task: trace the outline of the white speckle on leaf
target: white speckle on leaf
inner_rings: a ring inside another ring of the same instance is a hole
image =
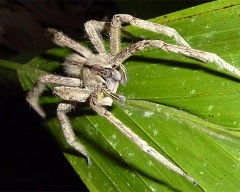
[[[196,90],[192,90],[191,89],[190,94],[195,94],[196,92]]]
[[[109,140],[109,144],[113,146],[115,148],[117,145],[116,137],[117,139],[116,134],[112,134],[114,135],[110,136]]]
[[[110,141],[109,140],[109,144],[112,145],[113,148],[115,148],[117,144],[116,142]]]
[[[134,153],[128,153],[129,158],[130,157],[133,157],[134,155]]]
[[[143,117],[149,118],[150,117],[155,113],[151,111],[145,111],[143,115]]]
[[[157,190],[156,189],[154,186],[150,186],[150,188],[153,192]]]
[[[92,179],[92,175],[89,171],[88,175],[88,179],[91,180]]]
[[[208,105],[208,109],[210,112],[213,108],[213,106],[211,104],[209,107]]]
[[[158,135],[158,131],[159,130],[155,129],[153,131],[154,136],[157,136]]]
[[[151,160],[150,160],[146,163],[150,166],[154,165],[153,164]]]
[[[134,98],[135,96],[135,94],[131,93],[133,94],[130,94],[126,97],[130,98]]]
[[[157,108],[157,112],[161,112],[162,108]]]
[[[170,116],[169,112],[166,112],[165,114],[168,119]]]
[[[137,177],[136,176],[134,173],[130,172],[130,176],[133,178]]]
[[[125,110],[125,113],[130,116],[133,114],[128,110]]]
[[[114,139],[116,139],[116,134],[113,134],[111,137]]]

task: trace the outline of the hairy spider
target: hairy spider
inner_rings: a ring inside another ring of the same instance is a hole
[[[210,62],[214,62],[221,67],[225,68],[236,75],[240,77],[240,71],[236,68],[226,62],[214,53],[205,52],[200,50],[192,49],[188,43],[172,28],[136,18],[126,14],[119,14],[114,16],[110,23],[92,20],[85,23],[85,29],[97,53],[95,54],[80,44],[71,39],[61,32],[51,28],[47,29],[53,37],[53,41],[58,45],[63,47],[66,46],[77,52],[68,56],[63,64],[65,72],[72,77],[66,77],[49,74],[39,77],[33,89],[28,93],[27,100],[30,104],[42,117],[47,116],[38,103],[38,99],[46,84],[55,84],[54,93],[65,101],[59,104],[57,110],[57,115],[61,125],[62,130],[67,141],[70,145],[87,158],[88,165],[91,165],[91,160],[85,148],[77,139],[75,135],[69,119],[66,115],[78,102],[85,102],[89,103],[92,109],[100,115],[104,117],[113,124],[126,136],[144,151],[172,170],[182,175],[192,182],[196,184],[195,180],[186,173],[180,168],[173,164],[133,132],[107,110],[104,106],[111,106],[113,99],[123,103],[126,97],[116,94],[120,82],[124,85],[127,81],[126,70],[122,63],[137,51],[141,51],[148,47],[152,47],[179,54],[202,61],[206,63]],[[159,40],[142,40],[120,51],[120,32],[122,23],[126,23],[147,30],[165,35],[174,39],[180,45],[169,44]],[[106,51],[99,32],[107,30],[110,30],[110,54]]]

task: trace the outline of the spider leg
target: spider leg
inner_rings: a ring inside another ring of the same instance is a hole
[[[187,47],[179,46],[171,44],[166,43],[160,40],[142,40],[144,41],[140,41],[125,49],[119,53],[113,58],[113,62],[120,63],[121,63],[133,54],[138,51],[140,51],[145,49],[149,47],[153,47],[161,49],[165,51],[183,55],[187,57],[196,59],[205,63],[214,62],[221,68],[225,68],[226,69],[232,73],[240,77],[240,73],[239,69],[236,68],[230,64],[225,61],[217,55],[213,53],[203,51]]]
[[[90,40],[93,44],[98,53],[106,53],[105,46],[104,46],[102,38],[99,32],[105,31],[105,30],[109,29],[109,23],[105,22],[98,21],[94,20],[90,20],[84,24],[85,28],[86,31],[88,35]]]
[[[169,37],[171,37],[179,44],[186,47],[190,47],[190,45],[179,35],[175,29],[162,25],[154,23],[137,18],[134,17],[130,15],[124,14],[117,14],[116,16],[115,14],[111,22],[110,37],[110,43],[111,51],[112,55],[116,55],[119,51],[120,47],[120,37],[121,39],[120,30],[121,24],[122,22],[127,23],[140,28],[143,29],[157,33],[165,35]]]
[[[84,26],[85,26],[85,29],[88,35],[90,40],[99,54],[103,53],[107,53],[106,52],[105,46],[104,46],[102,37],[100,33],[100,32],[105,31],[109,31],[110,27],[110,23],[109,22],[105,22],[93,20],[89,20],[91,21],[86,22]],[[120,67],[122,71],[122,78],[121,82],[122,84],[126,84],[127,80],[126,69],[123,65],[120,65]],[[123,29],[121,27],[121,29],[123,32],[124,33],[130,36],[131,36],[131,34]],[[112,37],[113,36],[110,36],[110,40]],[[111,43],[111,40],[110,41]],[[112,48],[111,49],[112,51]]]
[[[62,47],[66,46],[74,50],[86,58],[90,58],[93,55],[92,52],[83,46],[81,45],[77,42],[68,37],[63,33],[62,32],[52,28],[48,28],[47,31],[51,34],[53,38],[52,40],[58,45]]]
[[[89,20],[91,21],[86,22],[84,26],[85,26],[85,30],[87,33],[91,42],[92,42],[98,53],[104,53],[106,52],[102,37],[100,33],[104,31],[110,32],[110,26],[111,28],[110,22],[99,21],[93,20]],[[124,34],[132,38],[132,39],[136,39],[136,37],[129,32],[123,28],[120,27],[120,29],[122,32]]]
[[[77,87],[82,86],[82,82],[80,79],[76,78],[63,77],[55,75],[50,74],[46,74],[38,78],[38,79],[35,85],[31,91],[29,91],[29,92],[26,99],[29,103],[34,109],[37,113],[43,117],[47,116],[46,115],[44,111],[38,102],[38,98],[39,98],[45,86],[45,84],[55,84],[69,86],[74,86],[72,87],[79,86]]]
[[[89,99],[90,95],[94,92],[92,90],[80,88],[78,87],[72,87],[62,86],[60,87],[54,87],[54,94],[65,100],[73,102],[85,102]],[[114,98],[115,99],[119,101],[119,102],[123,100],[124,97],[113,93],[110,94],[110,93],[105,94],[105,92],[101,92],[101,91],[96,94],[98,94],[97,98],[98,97],[97,103],[98,105],[111,106]],[[108,96],[105,96],[106,95]]]
[[[60,103],[58,106],[57,111],[57,115],[60,122],[63,133],[66,140],[68,144],[76,150],[87,158],[87,162],[89,166],[91,165],[91,161],[90,157],[85,148],[82,144],[78,142],[76,137],[75,135],[69,119],[66,114],[68,112],[74,107],[74,105],[67,103]]]
[[[132,131],[119,120],[110,112],[105,108],[99,105],[95,104],[97,100],[96,96],[92,95],[90,102],[91,108],[101,116],[105,117],[108,121],[118,128],[119,132],[120,131],[133,142],[140,148],[145,152],[164,165],[170,169],[183,176],[191,182],[196,185],[197,184],[195,180],[182,170],[182,169],[175,165],[167,159],[157,151],[153,148],[145,141]]]
[[[55,88],[54,86],[54,94],[67,101],[78,102],[86,102],[86,101],[92,92],[92,91],[88,89],[84,89],[77,87],[60,86],[56,86]]]

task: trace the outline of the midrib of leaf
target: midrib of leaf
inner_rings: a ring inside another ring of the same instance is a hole
[[[170,96],[166,97],[163,96],[159,97],[148,97],[140,98],[140,97],[134,100],[139,100],[154,101],[165,99],[172,99],[187,98],[192,98],[192,96],[178,95],[177,96],[169,97]],[[220,95],[228,95],[235,94],[238,92],[234,91],[227,91],[225,92],[224,92],[220,93],[222,92],[210,93],[206,93],[196,94],[195,97],[213,96]]]
[[[226,150],[223,149],[223,143],[219,144],[219,142],[215,142],[214,138],[210,136],[212,131],[217,134],[218,140],[220,135],[218,134],[219,130],[223,129],[224,127],[219,126],[203,120],[197,117],[180,110],[165,106],[154,103],[138,100],[137,101],[133,100],[128,100],[127,109],[135,108],[136,109],[144,111],[149,110],[154,111],[157,115],[164,116],[167,118],[174,119],[180,122],[184,122],[197,129],[202,136],[211,143],[217,148],[219,149],[218,154],[221,150],[222,152],[220,153],[226,154],[234,161],[239,163],[239,153],[237,157],[231,153]],[[226,137],[220,139],[226,139],[230,140],[234,139],[235,141],[239,140],[239,134],[237,135],[232,135],[227,132],[226,133]],[[140,129],[145,130],[145,128],[141,124],[137,123],[136,119],[129,117]],[[147,132],[143,133],[148,135],[146,136],[149,137],[151,141],[154,141],[155,145],[159,147],[159,145],[155,139],[155,138],[150,136]],[[220,175],[224,178],[225,175],[220,171],[222,170],[216,167],[215,170]],[[201,154],[197,154],[197,152],[195,152],[195,158],[201,158]],[[153,109],[159,108],[160,107],[162,108],[161,113],[160,113]],[[194,153],[195,149],[190,146],[189,145],[189,150],[190,150]],[[169,157],[173,156],[164,150],[163,150]],[[238,185],[237,184],[233,183],[237,189]],[[227,178],[227,182],[231,182],[231,180]],[[126,109],[125,105],[120,108]],[[239,148],[239,143],[238,144],[235,148]],[[169,113],[166,117],[165,112]],[[203,128],[204,127],[207,129],[203,130]],[[155,107],[151,107],[153,104]]]
[[[184,121],[185,122],[191,126],[195,126],[202,132],[207,133],[208,136],[214,135],[215,136],[219,139],[234,141],[239,141],[240,139],[240,129],[218,125],[202,119],[196,116],[184,111],[177,109],[173,107],[162,105],[161,104],[145,100],[137,100],[131,99],[127,101],[130,105],[142,110],[148,110],[158,114],[167,118],[171,117],[180,121]],[[161,114],[155,109],[157,108],[161,108]],[[167,111],[168,116],[163,112]],[[238,161],[239,161],[239,157],[238,159],[234,158]]]
[[[0,59],[0,67],[2,67],[16,71],[20,66],[21,68],[21,64],[15,62],[7,61],[9,60],[4,60]]]

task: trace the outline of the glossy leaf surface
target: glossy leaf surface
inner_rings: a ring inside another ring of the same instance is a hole
[[[166,168],[144,153],[123,135],[105,119],[97,115],[86,105],[81,105],[73,112],[69,113],[71,121],[78,138],[86,147],[92,157],[93,165],[88,167],[84,158],[75,152],[66,144],[55,112],[59,99],[53,97],[51,92],[46,92],[40,100],[48,114],[47,122],[49,129],[59,143],[69,161],[91,191],[222,191],[237,191],[240,187],[239,181],[240,175],[239,167],[240,153],[240,135],[239,131],[240,123],[239,113],[240,109],[239,98],[239,80],[226,70],[219,70],[215,63],[206,64],[178,55],[155,49],[150,49],[137,53],[125,63],[129,77],[129,81],[126,86],[120,86],[118,92],[128,97],[126,103],[122,105],[115,103],[109,110],[125,124],[157,150],[183,169],[198,182],[198,187],[192,184],[183,177]],[[189,43],[194,48],[215,53],[236,67],[240,68],[240,27],[240,5],[238,1],[215,1],[210,3],[156,18],[150,21],[160,23],[176,29]],[[34,59],[20,69],[18,73],[24,89],[29,90],[39,75],[58,70],[64,57],[70,52],[66,49],[54,49]],[[152,33],[132,27],[126,27],[132,34],[149,39],[161,39],[170,43],[174,43],[171,39]],[[123,43],[124,47],[131,44]]]

